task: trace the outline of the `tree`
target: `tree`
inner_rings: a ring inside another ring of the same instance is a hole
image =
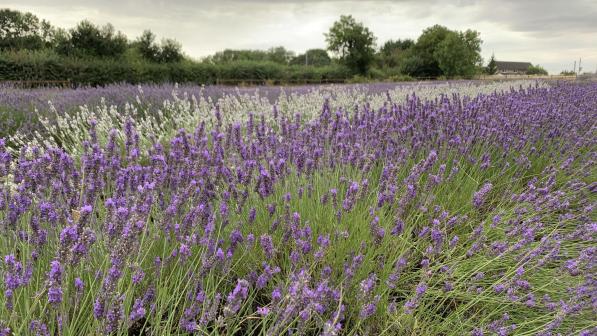
[[[270,58],[268,52],[261,50],[241,50],[225,49],[225,50],[217,52],[213,55],[207,57],[204,61],[215,64],[224,64],[232,62],[241,61],[266,61]]]
[[[393,68],[399,66],[403,61],[406,55],[406,51],[413,47],[415,43],[410,39],[405,39],[403,40],[399,39],[397,40],[390,40],[386,41],[380,49],[377,58],[378,58],[377,62],[380,67],[388,67]]]
[[[449,78],[460,76],[468,78],[472,77],[476,71],[476,66],[480,63],[481,59],[479,54],[480,46],[480,40],[477,33],[472,31],[460,32],[450,31],[442,41],[438,45],[433,55],[437,61],[443,75]]]
[[[136,40],[133,45],[139,52],[144,59],[151,62],[166,63],[173,63],[178,62],[184,59],[184,57],[181,44],[175,40],[171,39],[163,39],[160,46],[155,42],[156,36],[149,30],[145,30]]]
[[[137,38],[136,45],[138,50],[142,57],[150,61],[155,62],[159,61],[160,53],[160,48],[155,42],[155,36],[150,30],[146,30]]]
[[[69,32],[62,28],[55,29],[55,32],[52,41],[52,47],[58,54],[65,55],[70,55],[74,54],[74,46],[72,45],[71,38]]]
[[[405,39],[403,40],[400,39],[396,40],[390,40],[386,41],[380,49],[380,53],[386,56],[391,56],[395,53],[405,51],[414,46],[414,41],[410,39]]]
[[[122,55],[126,49],[128,44],[126,37],[121,32],[116,33],[114,28],[110,23],[100,28],[89,21],[85,20],[80,22],[77,26],[70,31],[70,41],[75,52],[89,56],[104,57],[114,57]]]
[[[482,42],[477,31],[469,30],[464,32],[452,31],[445,27],[440,25],[435,25],[424,30],[413,47],[409,50],[402,66],[402,71],[414,77],[430,77],[435,78],[444,75],[450,77],[457,76],[470,77],[476,72],[476,68],[482,61],[480,54],[480,46]]]
[[[100,30],[93,24],[89,21],[85,20],[79,23],[76,27],[70,30],[70,40],[72,45],[74,49],[83,53],[92,55],[97,56],[101,53],[101,49],[102,39]]]
[[[442,71],[436,58],[435,57],[435,52],[439,45],[447,36],[450,32],[449,28],[439,25],[435,25],[424,30],[411,50],[404,64],[404,72],[414,77],[438,77],[442,75]]]
[[[109,23],[102,27],[100,31],[100,35],[102,39],[101,52],[100,56],[104,56],[113,57],[122,55],[126,50],[128,46],[128,39],[124,34],[120,32],[116,32],[114,26]]]
[[[450,32],[438,45],[433,55],[438,64],[438,66],[441,70],[443,75],[449,78],[452,78],[468,70],[466,68],[469,63],[467,60],[466,51],[467,48],[464,41],[454,32]]]
[[[534,65],[536,66],[530,65],[526,72],[527,75],[548,75],[548,73],[544,68],[539,65]]]
[[[182,51],[182,47],[180,43],[175,40],[171,39],[163,39],[161,46],[158,60],[162,63],[171,63],[180,62],[184,57]]]
[[[342,15],[339,21],[336,21],[330,29],[325,35],[328,46],[328,50],[338,55],[340,59],[344,63],[355,72],[361,74],[366,74],[370,65],[374,58],[375,37],[371,31],[361,23],[356,21],[352,16],[348,16]]]
[[[480,33],[470,29],[468,29],[464,32],[459,32],[460,37],[463,39],[467,47],[469,54],[469,61],[476,65],[482,66],[483,59],[480,54],[481,50],[481,45],[483,41],[480,38]]]
[[[492,75],[496,74],[497,72],[497,67],[494,55],[492,53],[492,55],[488,64],[487,69],[486,67],[487,74]]]
[[[54,33],[54,29],[46,20],[41,20],[31,13],[23,13],[18,11],[7,9],[0,9],[0,49],[13,49],[17,50],[24,49],[28,49],[32,50],[44,48],[49,46]]]
[[[295,55],[293,51],[288,50],[282,46],[277,46],[279,47],[273,47],[268,50],[268,60],[277,63],[287,65],[293,59]]]
[[[328,54],[326,50],[322,49],[309,49],[303,54],[298,55],[291,60],[290,64],[297,65],[320,66],[325,66],[331,64],[331,59]]]

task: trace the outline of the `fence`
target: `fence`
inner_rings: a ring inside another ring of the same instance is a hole
[[[30,89],[33,88],[73,88],[73,84],[68,80],[28,80],[14,81],[0,81],[0,87],[5,86],[16,88]]]
[[[597,73],[593,74],[589,74],[585,73],[585,74],[580,75],[576,78],[580,81],[597,81]]]
[[[350,79],[339,78],[335,79],[243,79],[216,79],[214,84],[225,86],[281,86],[329,84],[341,84],[354,83]],[[68,80],[25,80],[21,81],[0,81],[0,88],[4,86],[7,87],[28,89],[35,88],[75,88],[76,84]],[[491,81],[531,79],[564,80],[574,80],[581,79],[581,76],[547,75],[549,76],[525,75],[481,75],[476,77],[472,80]],[[444,81],[447,79],[441,79],[434,77],[415,77],[410,81],[432,81],[439,80]]]
[[[290,85],[297,85],[320,84],[340,84],[347,83],[347,79],[220,79],[216,78],[215,83],[217,85],[249,86],[267,86]]]
[[[577,79],[577,75],[570,75],[572,76],[566,75],[511,75],[504,74],[500,75],[480,75],[475,77],[475,79],[482,80],[508,80],[531,79],[539,79],[560,80],[573,80]]]
[[[354,82],[350,79],[338,78],[340,79],[299,79],[295,80],[289,79],[216,79],[215,84],[217,85],[248,86],[268,86],[291,85],[327,84],[343,84]],[[499,81],[504,80],[536,79],[559,80],[575,80],[577,76],[553,75],[480,75],[475,77],[471,80]],[[448,80],[435,77],[412,77],[411,81],[435,81],[439,80],[444,81]]]

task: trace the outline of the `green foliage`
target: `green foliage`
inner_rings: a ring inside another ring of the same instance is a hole
[[[334,64],[330,64],[330,65],[318,67],[292,66],[288,68],[285,77],[289,82],[298,84],[303,82],[306,83],[327,83],[341,81],[348,78],[352,75],[350,69],[342,65]]]
[[[51,50],[53,50],[57,53],[63,55],[71,55],[75,54],[74,47],[71,42],[69,32],[61,28],[55,30],[53,39],[51,43]]]
[[[447,34],[445,39],[439,43],[433,55],[437,61],[439,67],[442,71],[442,74],[448,78],[452,78],[464,72],[470,71],[467,66],[472,66],[467,60],[466,53],[466,46],[463,40],[459,37],[457,33],[451,32]]]
[[[483,41],[480,38],[480,33],[474,30],[468,29],[463,32],[459,32],[459,36],[464,42],[466,46],[469,53],[469,61],[473,62],[476,65],[482,65],[483,60],[480,54],[481,50],[481,45]]]
[[[461,77],[469,78],[475,74],[476,68],[482,61],[480,54],[480,46],[482,42],[477,31],[467,30],[463,32],[456,31],[452,31],[445,27],[439,25],[435,25],[424,30],[414,46],[408,50],[408,54],[402,65],[403,72],[416,77],[425,77],[436,78],[444,75],[446,78]]]
[[[441,43],[451,32],[448,28],[439,25],[435,25],[424,30],[411,50],[404,65],[404,72],[412,76],[419,77],[437,77],[443,74],[435,55],[435,53]]]
[[[348,79],[347,83],[367,83],[390,82],[398,82],[411,81],[414,79],[407,75],[401,73],[398,68],[371,68],[367,75],[355,75]]]
[[[288,50],[281,46],[271,48],[267,51],[263,50],[242,50],[226,49],[205,58],[204,62],[215,64],[225,64],[242,61],[259,62],[271,62],[284,65],[288,64],[294,56],[294,52]]]
[[[18,50],[23,49],[36,50],[41,49],[50,45],[54,32],[54,28],[45,20],[40,21],[38,17],[30,13],[22,13],[18,11],[7,9],[0,9],[0,50],[9,50],[7,49]]]
[[[260,50],[241,50],[225,49],[225,50],[217,52],[213,55],[208,56],[203,60],[207,63],[216,64],[223,64],[240,61],[267,61],[267,52]]]
[[[450,31],[442,41],[438,45],[433,55],[437,62],[442,74],[448,78],[453,78],[459,76],[466,78],[471,78],[476,72],[476,66],[480,60],[479,51],[480,53],[480,40],[477,33],[469,30],[463,33]]]
[[[392,75],[387,79],[392,82],[403,82],[412,81],[415,79],[411,77],[411,76],[403,74],[394,74],[396,75]]]
[[[178,62],[182,61],[184,57],[182,53],[182,45],[175,40],[171,39],[164,39],[162,42],[159,54],[158,61],[162,63],[171,63]]]
[[[497,66],[494,55],[492,53],[492,55],[486,69],[487,74],[492,75],[496,74],[497,72]]]
[[[261,80],[281,78],[282,77],[284,68],[280,65],[272,62],[261,62],[242,61],[238,62],[234,62],[230,63],[225,66],[219,67],[220,71],[220,78],[227,79],[252,80]]]
[[[279,47],[273,47],[268,50],[268,58],[267,60],[275,63],[282,64],[289,64],[292,59],[293,59],[295,55],[293,51],[290,51],[286,49],[286,48],[282,46],[277,46]]]
[[[160,55],[160,51],[159,47],[155,42],[155,35],[149,30],[145,30],[137,40],[135,43],[136,47],[139,51],[140,55],[145,59],[149,61],[157,62]]]
[[[331,65],[332,61],[328,54],[326,50],[322,49],[309,49],[303,54],[301,54],[293,58],[289,64],[296,65],[320,66],[324,66]]]
[[[375,37],[371,31],[361,23],[356,21],[352,16],[348,16],[342,15],[339,21],[336,21],[325,36],[328,46],[328,50],[338,55],[343,63],[353,70],[356,74],[366,74],[374,58]]]
[[[398,39],[399,40],[389,40],[384,43],[379,52],[376,56],[376,61],[377,65],[381,68],[392,68],[399,67],[403,62],[408,50],[414,46],[414,41],[410,39],[406,39],[402,40]]]
[[[403,40],[400,39],[396,40],[390,40],[386,41],[382,47],[380,49],[380,53],[384,54],[382,55],[390,56],[395,53],[398,52],[407,50],[414,46],[415,42],[413,40],[409,39],[405,39]]]
[[[531,65],[527,70],[526,74],[529,75],[548,75],[548,73],[544,68],[539,65],[534,65],[536,66]]]
[[[98,27],[89,21],[83,20],[74,28],[69,31],[70,39],[69,39],[71,48],[65,48],[69,53],[75,56],[110,57],[114,57],[121,56],[127,48],[128,42],[126,36],[120,32],[115,32],[114,28],[111,24],[107,24],[102,27]]]
[[[560,75],[567,76],[573,76],[577,74],[573,71],[567,70],[569,71],[565,70],[564,70],[560,72]]]
[[[135,84],[142,83],[163,83],[167,82],[213,84],[219,83],[228,84],[238,84],[244,81],[249,82],[257,80],[263,83],[267,80],[296,83],[330,82],[347,79],[351,76],[350,69],[340,65],[332,65],[321,67],[289,66],[282,65],[272,62],[261,62],[243,61],[220,64],[201,63],[184,60],[176,63],[161,63],[149,62],[128,54],[119,59],[103,58],[80,58],[63,56],[49,50],[30,52],[22,50],[15,52],[5,52],[0,55],[0,80],[70,80],[73,85],[104,85],[117,82],[123,82]]]
[[[161,46],[155,42],[155,35],[149,30],[145,30],[142,34],[133,44],[133,48],[136,48],[143,59],[147,61],[161,63],[173,63],[182,61],[184,57],[181,44],[175,40],[171,39],[164,39],[161,44]]]

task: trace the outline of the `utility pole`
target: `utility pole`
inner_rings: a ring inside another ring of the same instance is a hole
[[[574,64],[573,71],[576,75],[576,61],[574,61]]]
[[[582,71],[581,62],[581,58],[579,58],[579,68],[578,73],[581,74],[583,73],[580,71]]]

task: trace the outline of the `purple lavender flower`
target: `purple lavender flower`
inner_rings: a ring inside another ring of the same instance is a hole
[[[259,314],[261,316],[266,316],[270,314],[271,309],[267,307],[258,307],[257,310],[257,314]]]
[[[360,286],[361,294],[364,296],[368,296],[376,285],[377,277],[375,273],[371,273],[367,278],[362,281],[361,280]]]
[[[485,183],[478,191],[474,193],[473,198],[473,204],[475,208],[479,208],[485,203],[487,195],[491,190],[493,186],[491,183]]]
[[[51,286],[48,291],[48,303],[55,305],[59,304],[62,302],[63,296],[62,288],[57,286]]]
[[[273,257],[274,251],[274,247],[272,239],[269,235],[263,234],[260,238],[260,244],[267,258],[270,259]]]
[[[82,292],[84,287],[84,282],[78,277],[74,279],[74,285],[77,292]]]
[[[364,305],[361,309],[359,316],[359,318],[364,319],[365,319],[371,316],[375,313],[377,309],[377,305],[380,299],[380,296],[376,296],[371,302]]]
[[[12,289],[6,289],[4,292],[5,299],[6,301],[5,305],[7,310],[12,311],[14,307],[13,304],[13,298],[14,294]]]
[[[46,324],[41,321],[37,320],[32,320],[30,324],[29,329],[33,334],[41,336],[49,336],[51,335]]]
[[[391,232],[392,235],[399,235],[403,232],[404,228],[404,223],[401,219],[397,219],[393,228]]]
[[[237,284],[233,291],[228,294],[226,307],[225,305],[224,309],[224,316],[230,316],[236,313],[240,309],[243,302],[248,296],[249,285],[248,281],[242,279],[238,279]]]
[[[146,311],[144,307],[143,306],[143,300],[138,298],[139,299],[135,299],[129,318],[130,321],[136,321],[140,319],[146,315]]]
[[[424,283],[420,283],[416,288],[416,293],[417,297],[421,297],[426,291],[427,289],[427,285]]]
[[[62,272],[63,272],[62,266],[60,262],[56,260],[54,260],[50,263],[51,267],[48,277],[51,282],[61,283]]]
[[[275,302],[279,301],[282,297],[282,292],[280,288],[276,288],[272,291],[271,295],[272,297],[272,301]]]
[[[145,274],[142,269],[138,269],[132,276],[132,280],[133,284],[137,285],[141,283],[143,280],[145,276]]]
[[[248,220],[249,224],[251,224],[255,221],[256,215],[256,210],[255,208],[251,208],[249,212]]]
[[[97,298],[95,299],[93,307],[94,317],[99,320],[102,319],[105,313],[105,305],[102,299],[101,298]]]

